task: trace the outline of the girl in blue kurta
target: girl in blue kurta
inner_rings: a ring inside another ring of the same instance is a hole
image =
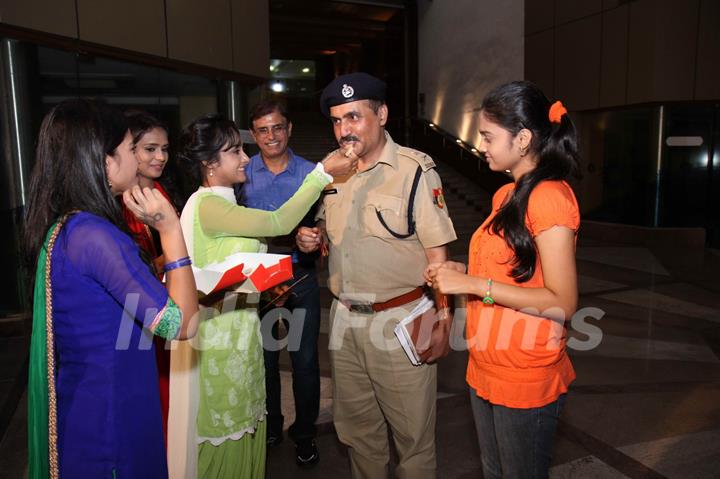
[[[178,218],[164,196],[137,186],[134,147],[121,113],[95,102],[76,100],[58,104],[46,117],[40,131],[36,164],[31,180],[26,223],[26,240],[31,258],[37,258],[29,389],[29,462],[31,478],[59,477],[167,478],[167,471],[152,333],[168,338],[184,338],[194,334],[197,306],[194,282]],[[125,203],[138,217],[158,230],[167,259],[167,289],[158,281],[128,233],[116,196],[124,192]]]

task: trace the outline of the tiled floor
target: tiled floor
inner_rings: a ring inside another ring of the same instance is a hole
[[[578,345],[588,344],[588,332],[600,341],[592,350],[570,349],[578,377],[571,390],[558,433],[551,478],[720,478],[720,346],[720,280],[713,276],[720,266],[720,254],[710,250],[653,250],[639,246],[601,244],[581,237],[577,248],[581,308],[597,308],[599,320],[587,318],[586,323],[600,329],[571,331]],[[455,352],[440,363],[441,393],[438,405],[437,452],[440,478],[482,478],[471,412],[464,388],[465,353]],[[298,470],[292,462],[293,446],[288,440],[268,453],[268,477],[349,477],[346,453],[330,430],[318,439],[322,460],[313,471]],[[474,204],[452,193],[467,189],[465,179],[443,169],[447,202],[460,239],[450,248],[455,260],[466,260],[467,244],[474,229],[481,223],[489,197],[478,194]],[[291,415],[291,398],[286,396],[286,407]]]
[[[557,436],[551,478],[720,478],[720,294],[720,282],[715,273],[720,270],[720,255],[715,251],[696,249],[660,250],[595,242],[581,235],[578,245],[578,269],[580,280],[580,308],[595,308],[594,317],[570,326],[575,348],[569,350],[578,376],[569,394]],[[463,380],[467,354],[457,350],[440,363],[437,441],[439,478],[482,478],[471,413]],[[346,451],[336,438],[331,425],[332,392],[327,353],[327,310],[324,310],[320,344],[322,376],[321,433],[318,440],[322,461],[312,470],[299,470],[294,463],[292,442],[287,440],[268,453],[268,478],[349,478]],[[464,260],[469,237],[482,220],[489,196],[478,193],[470,203],[452,193],[466,189],[465,179],[443,169],[448,205],[461,239],[450,248],[454,258]],[[18,404],[0,447],[0,477],[23,477],[25,463],[24,397]],[[22,350],[25,339],[1,338],[0,393],[13,391],[14,379],[22,368]],[[290,372],[283,372],[285,423],[291,425],[293,417]],[[600,343],[589,351],[582,347],[593,340]],[[289,359],[283,354],[281,362],[288,371]],[[329,306],[327,291],[323,291],[325,306]]]

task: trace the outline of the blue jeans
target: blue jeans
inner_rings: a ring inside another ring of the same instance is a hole
[[[552,449],[559,416],[565,401],[566,394],[561,395],[556,401],[538,408],[518,409],[493,404],[478,396],[474,389],[470,388],[471,403],[481,454],[483,473],[485,479],[503,478],[508,479],[534,479],[547,478],[551,460]]]
[[[320,291],[314,267],[304,268],[296,264],[294,268],[294,277],[298,278],[309,272],[309,277],[297,285],[282,307],[294,313],[299,308],[305,309],[305,314],[299,344],[288,344],[292,366],[293,389],[296,417],[294,424],[289,428],[289,436],[295,441],[313,438],[317,435],[315,423],[319,414],[320,382],[318,355],[318,341],[320,326]],[[266,373],[266,400],[268,428],[267,433],[268,437],[281,435],[284,421],[281,409],[281,384],[278,364],[280,351],[264,349],[264,358]],[[276,315],[266,313],[263,317],[263,321],[270,320],[275,322],[272,328],[273,337],[277,339],[279,322]],[[284,320],[285,327],[289,329],[287,338],[292,338],[299,333],[291,329],[296,326]]]

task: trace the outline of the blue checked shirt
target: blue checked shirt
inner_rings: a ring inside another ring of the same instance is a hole
[[[243,184],[240,196],[241,203],[247,207],[271,211],[278,209],[295,193],[302,183],[306,175],[315,168],[315,164],[295,154],[290,148],[288,149],[289,159],[286,169],[277,175],[273,174],[265,165],[259,153],[251,157],[249,166],[246,170],[247,181]],[[287,245],[294,245],[294,239],[285,237],[269,241],[269,251],[288,254],[292,248],[293,262],[314,262],[314,255],[306,255]],[[317,205],[314,205],[299,225],[306,226],[314,226],[314,216]]]

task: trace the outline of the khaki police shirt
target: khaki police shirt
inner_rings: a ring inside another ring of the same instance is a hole
[[[316,219],[324,219],[330,244],[328,287],[336,297],[361,301],[382,302],[403,294],[424,283],[423,272],[427,265],[425,249],[445,245],[457,238],[442,195],[442,185],[431,158],[422,152],[397,145],[386,132],[387,142],[376,165],[368,170],[355,174],[345,182],[331,185],[324,196]],[[419,166],[423,169],[416,193],[414,205],[415,234],[405,239],[396,238],[380,223],[376,212],[380,213],[388,226],[398,234],[408,234],[408,203],[414,177]]]

